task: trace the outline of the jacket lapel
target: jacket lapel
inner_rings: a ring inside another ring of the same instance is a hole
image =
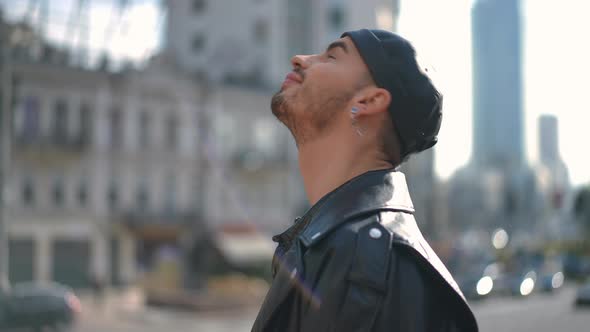
[[[294,287],[301,274],[299,271],[298,260],[297,247],[295,244],[292,249],[286,252],[278,264],[277,272],[260,310],[252,329],[252,331],[264,331],[267,327],[269,322],[273,316],[278,310],[289,294]]]

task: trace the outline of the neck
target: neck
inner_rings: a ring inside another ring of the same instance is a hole
[[[299,165],[305,188],[306,194],[310,204],[313,205],[324,196],[352,178],[372,170],[392,168],[393,165],[379,157],[378,151],[372,151],[365,146],[359,145],[352,149],[353,144],[343,144],[342,138],[331,136],[327,136],[313,141],[299,147],[298,152]]]

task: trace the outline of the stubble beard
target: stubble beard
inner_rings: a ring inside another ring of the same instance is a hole
[[[293,109],[286,100],[286,99],[282,91],[279,91],[272,97],[271,102],[271,109],[274,116],[287,127],[291,133],[294,139],[297,146],[298,147],[304,144],[308,141],[306,131],[307,131],[304,126],[300,126],[301,122],[297,120]]]
[[[349,92],[340,94],[336,96],[322,99],[319,95],[309,94],[309,98],[306,98],[307,104],[302,113],[298,115],[295,110],[285,97],[282,91],[278,91],[271,99],[271,108],[273,115],[289,129],[294,139],[297,146],[299,147],[316,139],[328,131],[333,121],[331,121],[335,114],[343,108],[349,100],[352,94]]]

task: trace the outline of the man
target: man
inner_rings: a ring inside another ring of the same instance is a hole
[[[300,170],[311,209],[289,229],[273,238],[278,244],[273,263],[274,280],[252,329],[259,331],[477,331],[476,321],[454,280],[423,238],[412,215],[414,211],[403,174],[394,170],[411,154],[428,149],[436,143],[441,121],[441,96],[416,63],[414,50],[408,41],[390,32],[364,29],[345,33],[321,54],[292,57],[293,68],[272,100],[272,112],[291,132],[297,144]]]

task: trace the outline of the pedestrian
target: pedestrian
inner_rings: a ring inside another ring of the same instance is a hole
[[[477,323],[464,297],[450,274],[421,235],[413,215],[414,209],[404,177],[396,168],[411,155],[430,148],[436,143],[441,121],[442,97],[424,71],[418,67],[412,45],[400,36],[386,31],[363,29],[344,33],[320,54],[295,56],[291,59],[292,69],[271,101],[272,112],[291,132],[297,146],[299,165],[307,197],[312,207],[287,230],[272,238],[278,244],[273,260],[273,281],[251,331],[417,331],[477,331]]]

